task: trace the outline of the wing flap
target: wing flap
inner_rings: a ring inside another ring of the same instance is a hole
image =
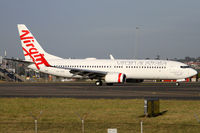
[[[22,60],[10,58],[3,58],[3,60],[12,61],[21,63],[29,65],[31,64],[35,64],[31,61]]]

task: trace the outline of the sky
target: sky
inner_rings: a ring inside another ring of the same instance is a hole
[[[7,50],[7,57],[16,57],[23,58],[22,50],[17,28],[17,24],[25,24],[46,52],[65,58],[86,58],[90,57],[101,58],[109,58],[109,54],[112,54],[115,58],[124,59],[129,59],[136,58],[140,59],[147,58],[155,58],[157,54],[163,59],[184,58],[185,56],[196,57],[200,57],[200,0],[115,0],[33,0],[0,0],[0,55],[4,56],[4,51]],[[139,30],[135,28],[139,26]]]

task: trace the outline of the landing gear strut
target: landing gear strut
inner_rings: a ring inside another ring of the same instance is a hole
[[[99,80],[95,82],[96,86],[102,86],[102,84],[103,84],[101,80]]]

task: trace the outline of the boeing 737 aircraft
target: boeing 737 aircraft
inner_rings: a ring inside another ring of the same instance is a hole
[[[18,24],[18,28],[23,51],[25,58],[25,62],[28,62],[29,64],[28,68],[53,75],[58,76],[69,78],[73,78],[92,79],[96,80],[95,84],[98,86],[102,85],[103,81],[108,85],[113,85],[114,83],[137,82],[141,82],[145,79],[170,79],[177,80],[177,85],[179,85],[179,82],[183,81],[187,78],[197,74],[197,71],[191,68],[187,65],[179,62],[166,60],[120,60],[112,58],[110,59],[97,59],[93,58],[81,59],[64,59],[50,54],[44,51],[43,49],[31,33],[24,24]]]

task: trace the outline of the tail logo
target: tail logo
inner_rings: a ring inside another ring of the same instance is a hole
[[[39,52],[35,46],[34,43],[34,37],[30,36],[29,35],[30,32],[27,30],[22,30],[22,34],[23,33],[20,37],[21,41],[26,45],[22,47],[24,52],[25,52],[24,56],[29,56],[35,64],[38,70],[40,70],[39,64],[40,65],[44,64],[44,65],[49,67],[50,66],[46,59],[44,58],[44,54],[39,53]]]

